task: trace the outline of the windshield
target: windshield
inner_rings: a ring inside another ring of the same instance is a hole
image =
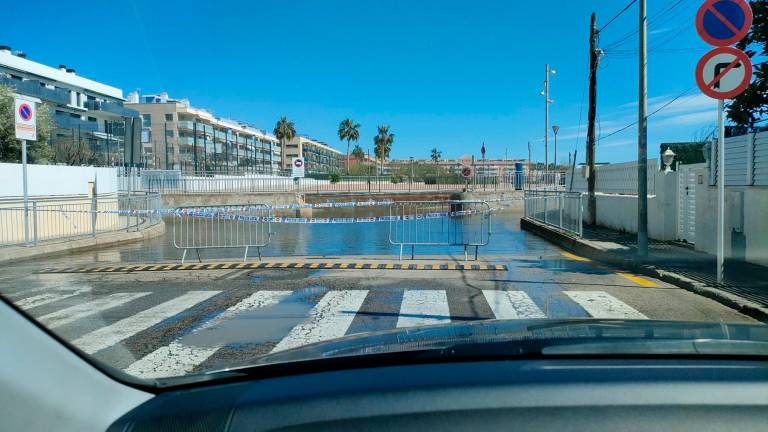
[[[768,314],[768,145],[766,67],[768,11],[764,2],[648,2],[579,2],[553,0],[542,2],[264,2],[236,4],[155,2],[48,4],[36,11],[32,32],[21,4],[9,4],[0,58],[0,296],[88,359],[137,379],[191,382],[225,371],[291,361],[404,353],[460,346],[462,355],[488,353],[488,343],[504,346],[501,354],[764,355]]]

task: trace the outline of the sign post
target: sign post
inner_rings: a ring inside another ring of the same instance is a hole
[[[698,10],[695,23],[698,34],[706,42],[717,47],[701,57],[696,67],[695,76],[697,85],[705,95],[718,100],[717,127],[718,150],[717,155],[718,214],[717,237],[717,281],[722,284],[724,267],[725,213],[725,183],[724,100],[740,95],[749,85],[752,74],[752,65],[750,59],[742,50],[728,46],[741,40],[749,31],[753,18],[751,8],[745,0],[706,0]]]
[[[297,158],[292,158],[292,175],[293,179],[305,177],[305,167],[304,158],[300,157],[295,157]]]
[[[27,140],[35,141],[37,139],[36,132],[36,115],[35,102],[19,97],[14,98],[15,137],[21,141],[22,176],[23,190],[24,224],[24,237],[26,246],[30,246],[29,214],[29,201],[28,188],[27,165]]]

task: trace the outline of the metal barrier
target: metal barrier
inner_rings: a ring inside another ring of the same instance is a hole
[[[160,209],[160,198],[158,194],[141,192],[134,194],[119,194],[49,198],[35,198],[29,203],[26,219],[22,200],[17,199],[9,200],[0,200],[0,246],[11,246],[25,244],[32,246],[42,242],[57,241],[68,241],[108,232],[123,231],[138,231],[161,222],[161,216],[153,211]],[[25,218],[28,229],[25,230]]]
[[[404,246],[411,246],[411,259],[415,258],[415,246],[464,246],[465,261],[467,259],[467,247],[475,246],[475,261],[478,256],[478,247],[488,245],[490,234],[491,213],[489,204],[484,201],[412,201],[394,203],[390,205],[389,243],[400,246],[399,260],[402,260]]]
[[[536,220],[572,233],[581,237],[583,233],[582,219],[583,209],[581,197],[581,193],[530,191],[524,196],[525,217]]]
[[[255,204],[244,206],[213,206],[178,208],[174,214],[173,233],[173,245],[178,249],[184,249],[181,262],[184,263],[188,249],[195,249],[200,263],[200,249],[225,248],[245,248],[243,262],[247,260],[249,248],[256,247],[259,259],[261,259],[261,248],[269,244],[272,232],[269,220],[272,216],[271,207],[263,204]]]

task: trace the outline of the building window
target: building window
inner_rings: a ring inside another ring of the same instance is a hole
[[[165,121],[173,122],[173,114],[171,113],[166,113],[165,116]]]
[[[172,130],[166,130],[165,133],[166,133],[166,137],[173,138],[174,136],[174,131]]]
[[[150,127],[151,125],[151,115],[149,114],[141,114],[142,120],[142,126],[145,127]]]

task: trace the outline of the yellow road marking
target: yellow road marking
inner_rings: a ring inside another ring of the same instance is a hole
[[[627,273],[621,272],[617,272],[616,274],[640,285],[646,287],[658,287],[658,284],[651,280],[638,276]]]
[[[394,268],[394,264],[390,263],[389,264],[385,264],[385,269],[392,269]]]
[[[313,263],[309,265],[310,270],[311,269],[315,269],[319,267],[319,263]]]
[[[588,258],[578,256],[569,252],[562,252],[560,254],[567,258],[577,261],[584,262],[591,262],[592,260]]]

